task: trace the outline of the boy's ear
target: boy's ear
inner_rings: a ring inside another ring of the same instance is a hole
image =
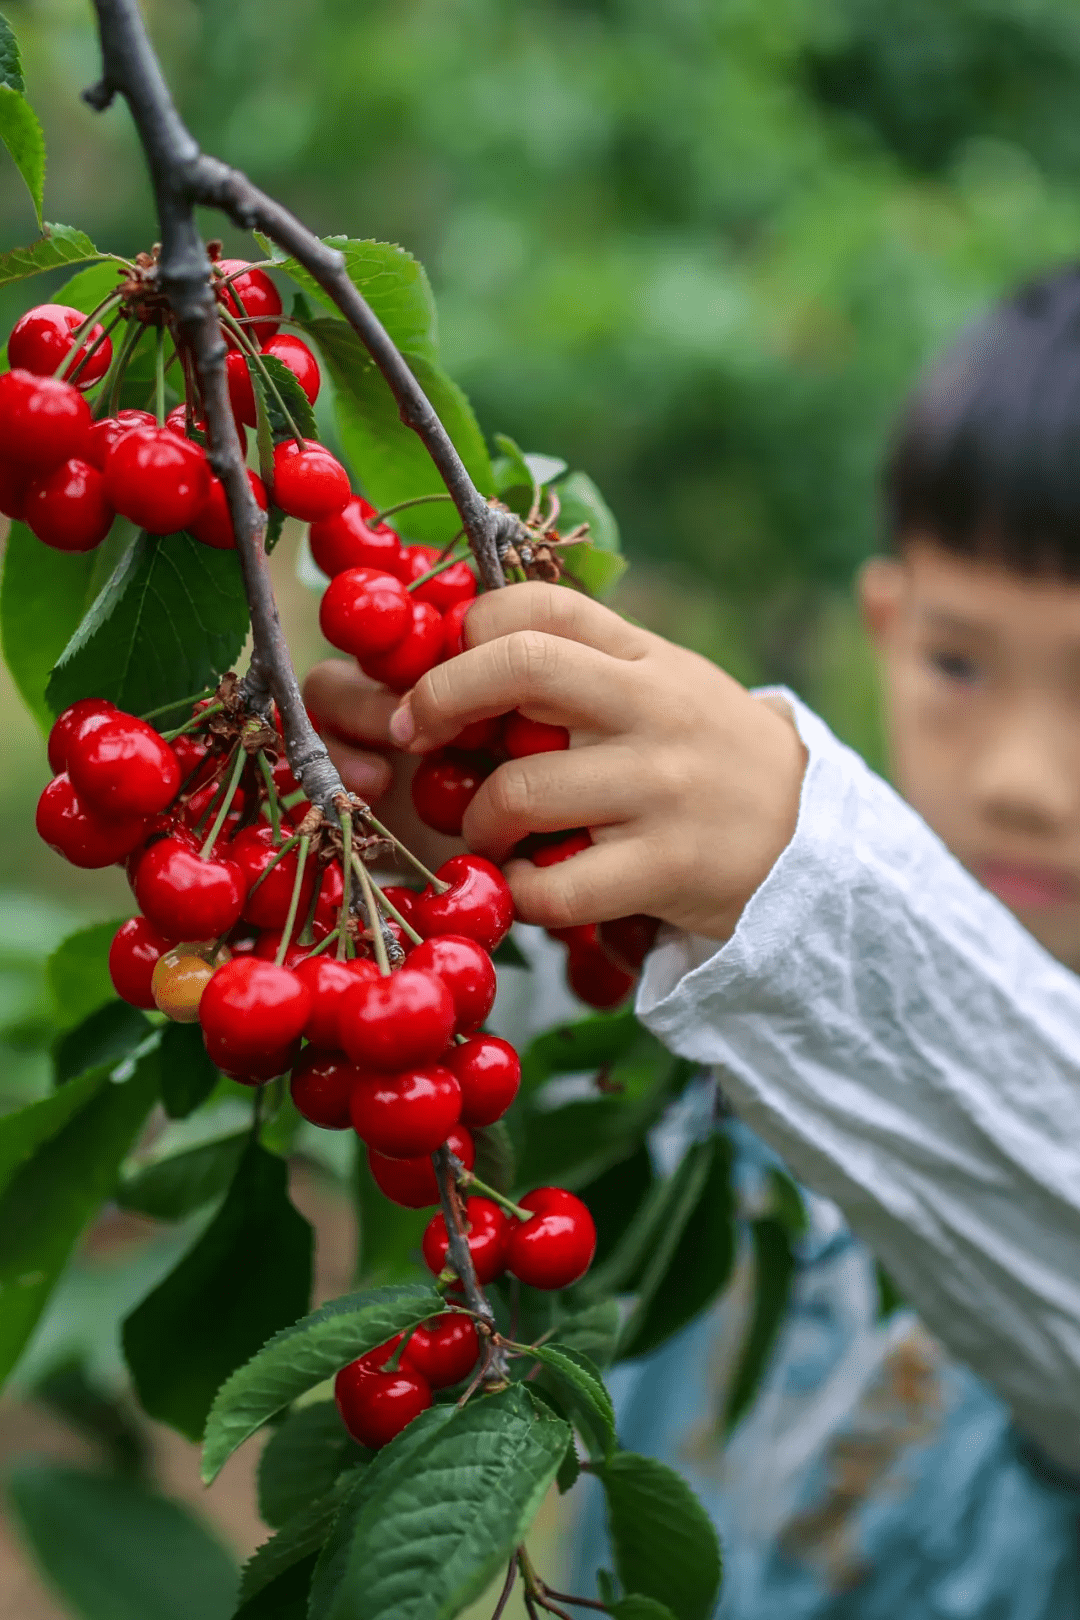
[[[857,591],[864,624],[872,640],[879,645],[887,639],[894,624],[901,604],[904,582],[903,563],[894,558],[872,557],[863,564],[857,577]]]

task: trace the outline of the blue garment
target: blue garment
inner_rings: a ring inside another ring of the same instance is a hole
[[[810,1225],[798,1249],[798,1265],[789,1312],[755,1404],[725,1448],[718,1432],[725,1387],[746,1315],[747,1272],[713,1310],[651,1356],[616,1370],[613,1381],[622,1444],[676,1466],[699,1495],[720,1530],[726,1566],[719,1620],[1076,1620],[1080,1613],[1080,1483],[1043,1464],[1017,1433],[1003,1404],[965,1368],[951,1361],[910,1312],[880,1321],[874,1257],[851,1233],[835,1205],[805,1193]],[[604,1542],[601,1493],[592,1481],[576,1550],[575,1591],[591,1592],[596,1565],[611,1563]],[[740,1191],[752,1203],[765,1169],[780,1162],[746,1127],[730,1122]]]

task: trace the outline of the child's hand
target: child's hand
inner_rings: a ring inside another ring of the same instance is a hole
[[[668,643],[569,589],[534,583],[486,594],[469,610],[465,634],[471,650],[425,675],[392,718],[389,732],[398,744],[420,754],[449,742],[468,722],[519,708],[531,717],[570,728],[571,748],[506,762],[483,784],[467,811],[463,831],[470,847],[501,862],[524,834],[589,826],[596,846],[547,869],[517,859],[506,870],[522,918],[554,928],[644,912],[708,937],[724,939],[794,833],[806,755],[792,723],[702,657]]]

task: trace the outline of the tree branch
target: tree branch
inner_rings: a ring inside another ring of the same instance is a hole
[[[452,1166],[451,1149],[445,1144],[432,1155],[440,1197],[440,1202],[448,1239],[448,1257],[461,1282],[469,1308],[495,1333],[496,1328],[494,1313],[478,1282],[466,1234]],[[486,1381],[504,1382],[506,1375],[506,1363],[501,1350],[496,1349],[490,1360]]]

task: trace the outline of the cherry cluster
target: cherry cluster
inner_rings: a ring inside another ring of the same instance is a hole
[[[112,326],[125,321],[131,330],[114,355],[110,334],[101,324],[62,304],[43,304],[27,312],[14,326],[7,346],[12,369],[0,377],[0,512],[25,522],[44,544],[65,552],[88,552],[104,541],[118,512],[153,536],[185,531],[211,548],[233,549],[235,538],[223,487],[210,468],[197,378],[186,352],[180,352],[185,382],[185,401],[164,411],[166,307],[138,282],[129,282],[105,303],[114,313]],[[310,404],[317,398],[321,377],[315,356],[301,338],[278,330],[284,316],[278,291],[264,271],[243,261],[223,259],[214,264],[214,284],[221,311],[230,402],[242,441],[257,419],[253,370],[278,394],[265,360],[271,356],[294,375]],[[247,473],[256,502],[267,512],[271,498],[282,512],[308,522],[339,513],[350,498],[349,477],[340,462],[319,442],[301,437],[298,430],[275,445],[270,490],[253,470]],[[125,371],[145,330],[156,328],[162,386],[155,390],[157,409],[115,409]]]

